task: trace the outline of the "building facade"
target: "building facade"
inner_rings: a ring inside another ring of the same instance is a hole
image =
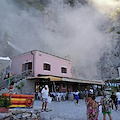
[[[45,85],[47,84],[48,85],[51,92],[55,92],[57,91],[59,92],[74,91],[77,89],[82,90],[86,87],[89,88],[89,86],[98,84],[100,86],[104,84],[104,82],[103,81],[83,80],[72,78],[72,74],[71,71],[72,65],[71,61],[61,58],[57,56],[51,55],[37,50],[33,50],[33,51],[28,52],[12,58],[11,72],[14,76],[19,74],[23,76],[25,76],[24,83],[25,84],[23,90],[25,94],[30,94],[36,92],[40,92],[44,86]]]
[[[30,71],[31,75],[32,76],[28,76],[27,79],[28,80],[33,82],[35,87],[34,86],[34,91],[36,92],[40,91],[42,87],[46,84],[48,84],[50,85],[50,89],[51,91],[55,90],[66,91],[67,87],[66,88],[66,84],[64,84],[64,82],[61,84],[59,84],[59,80],[60,82],[63,77],[71,78],[72,77],[71,70],[71,61],[65,59],[52,55],[36,50],[32,51],[22,54],[18,56],[13,57],[12,60],[11,72],[13,75],[24,74],[28,75]],[[69,89],[72,91],[72,87],[71,85]],[[56,84],[52,82],[57,82]],[[51,86],[52,84],[52,88]],[[54,88],[53,86],[54,84]]]

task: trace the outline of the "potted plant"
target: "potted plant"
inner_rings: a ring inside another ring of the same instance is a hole
[[[11,103],[10,97],[0,96],[0,113],[8,113],[9,105],[10,107]]]

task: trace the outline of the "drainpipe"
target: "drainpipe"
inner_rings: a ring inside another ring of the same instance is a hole
[[[33,71],[33,72],[32,72],[34,76],[34,69],[35,60],[35,56],[33,51],[31,51],[31,53],[33,56],[33,66],[32,64],[33,68],[32,67]]]

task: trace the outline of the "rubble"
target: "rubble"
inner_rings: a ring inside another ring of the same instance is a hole
[[[23,108],[25,109],[13,108],[15,109],[9,109],[9,112],[7,113],[0,113],[0,120],[20,120],[18,119],[23,120],[34,120],[38,118],[38,112],[40,115],[40,110],[37,110],[37,113],[36,110],[34,111],[35,110],[31,111],[31,109],[27,109]]]

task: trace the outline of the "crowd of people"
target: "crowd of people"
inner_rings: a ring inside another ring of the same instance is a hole
[[[118,106],[120,103],[120,93],[119,89],[116,93],[116,95],[113,91],[111,95],[108,95],[107,92],[104,92],[103,97],[102,96],[100,101],[96,101],[95,99],[96,99],[95,95],[92,93],[87,91],[87,89],[85,89],[84,93],[83,91],[84,95],[84,96],[86,107],[87,111],[86,109],[87,120],[98,120],[99,112],[101,111],[103,114],[103,120],[106,120],[106,115],[108,115],[110,120],[112,120],[111,111],[112,108],[113,110],[115,105],[116,111],[118,111]],[[44,85],[46,86],[42,89],[41,94],[42,102],[43,100],[42,107],[42,111],[46,111],[46,109],[48,101],[48,96],[50,95],[49,93],[49,89],[47,85]],[[78,106],[79,100],[79,92],[80,94],[79,90],[76,90],[76,92],[74,92],[74,97],[76,100],[75,104]]]
[[[104,92],[103,96],[99,102],[95,100],[95,96],[94,94],[90,94],[90,92],[87,92],[86,88],[84,92],[85,93],[84,96],[87,110],[86,115],[87,113],[87,120],[98,120],[99,111],[102,111],[103,115],[103,120],[106,120],[106,115],[108,114],[110,120],[112,120],[111,111],[111,109],[114,109],[113,104],[115,107],[117,112],[118,110],[118,105],[120,105],[120,92],[118,89],[116,93],[116,95],[113,91],[111,95],[108,95],[107,92]],[[102,108],[102,110],[99,109]]]

